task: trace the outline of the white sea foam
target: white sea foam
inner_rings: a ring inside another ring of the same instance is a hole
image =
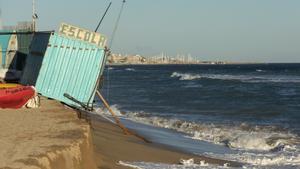
[[[190,160],[181,160],[180,164],[168,164],[160,163],[142,162],[127,162],[119,161],[118,165],[119,164],[128,167],[134,168],[137,169],[223,169],[227,168],[226,169],[230,168],[225,164],[222,166],[213,165],[209,164],[204,161],[201,161],[200,164],[198,164],[194,163],[193,159],[188,159]],[[184,161],[183,163],[181,162]]]
[[[227,146],[234,149],[254,150],[263,151],[275,151],[290,145],[295,141],[297,137],[293,134],[289,133],[285,131],[278,131],[270,127],[258,126],[251,126],[244,124],[234,126],[209,124],[201,124],[193,122],[183,121],[179,119],[169,119],[156,116],[151,116],[144,113],[127,113],[126,117],[132,120],[142,123],[159,127],[171,129],[181,132],[186,133],[188,137],[199,140],[201,140]]]
[[[123,161],[119,162],[119,164],[124,166],[129,167],[136,169],[285,169],[283,168],[292,169],[299,169],[299,167],[295,165],[291,165],[287,167],[283,167],[278,165],[268,166],[259,166],[247,165],[247,164],[239,168],[235,167],[229,167],[226,165],[222,166],[212,165],[203,166],[200,164],[197,165],[197,164],[186,166],[188,165],[182,165],[157,163],[145,162],[122,162]]]
[[[187,166],[195,165],[194,164],[194,159],[193,158],[191,159],[186,160],[184,159],[180,159],[180,164]]]
[[[202,76],[210,79],[227,80],[234,80],[249,83],[264,83],[268,82],[275,83],[300,83],[300,77],[298,76],[294,76],[288,75],[290,76],[271,75],[235,75],[217,74],[207,74]]]
[[[143,168],[138,166],[130,163],[128,162],[119,161],[118,164],[123,166],[132,168],[137,169],[145,169]]]
[[[275,154],[275,153],[260,154],[248,152],[240,152],[242,153],[234,154],[219,154],[207,153],[204,155],[214,158],[220,158],[230,160],[238,161],[247,164],[244,166],[247,166],[251,168],[255,168],[252,166],[261,166],[257,168],[262,168],[266,167],[274,169],[276,168],[280,169],[285,168],[299,168],[297,167],[291,167],[294,166],[300,166],[300,156],[286,153]],[[289,167],[283,167],[285,166],[291,166]]]
[[[129,71],[135,71],[135,69],[133,68],[127,68],[124,70]]]
[[[214,154],[209,154],[209,156],[225,159],[224,157],[229,160],[233,160],[258,166],[283,165],[300,165],[300,138],[296,135],[285,130],[272,126],[253,126],[246,124],[235,125],[213,124],[206,124],[184,121],[179,119],[173,118],[170,119],[152,115],[141,112],[129,112],[125,114],[120,112],[117,105],[113,105],[112,108],[117,115],[134,121],[148,125],[175,130],[186,134],[186,137],[193,139],[200,140],[226,146],[232,149],[239,150],[240,154],[228,154],[224,155]],[[102,113],[109,115],[109,111],[102,111]],[[184,164],[193,163],[190,161],[183,161]],[[155,167],[154,164],[149,166]]]
[[[111,114],[108,109],[104,108],[96,108],[94,112],[95,114],[102,115],[111,115]],[[111,105],[110,107],[117,117],[118,116],[123,116],[124,113],[122,114],[118,107],[118,105]]]
[[[206,79],[225,80],[231,80],[244,82],[249,83],[263,83],[267,82],[278,83],[300,83],[300,76],[284,75],[240,75],[220,74],[197,74],[183,73],[173,72],[171,75],[171,77],[175,78],[176,77],[180,79],[178,80],[193,80],[203,78],[201,79]]]
[[[258,72],[267,72],[265,70],[257,69],[255,70]]]
[[[205,74],[204,77],[209,79],[226,80],[233,80],[245,82],[264,82],[266,79],[262,77],[258,76],[239,75],[235,75],[219,74]]]
[[[190,138],[227,146],[233,149],[251,150],[264,151],[279,151],[287,147],[291,147],[295,144],[300,144],[300,140],[296,135],[284,130],[280,130],[275,127],[271,126],[251,126],[245,123],[238,125],[228,125],[204,124],[192,122],[184,121],[179,119],[173,118],[170,119],[157,116],[153,116],[149,114],[141,112],[133,112],[121,113],[117,105],[110,106],[117,116],[121,116],[128,119],[145,124],[163,128],[171,129],[188,134],[185,136]],[[97,111],[107,115],[111,115],[108,110],[104,109],[105,110]]]
[[[196,74],[182,73],[173,72],[171,76],[171,77],[175,77],[180,79],[178,80],[191,80],[200,79],[201,77],[200,75]]]

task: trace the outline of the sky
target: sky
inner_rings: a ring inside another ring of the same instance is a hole
[[[112,51],[116,53],[129,54],[140,54],[146,56],[150,56],[157,55],[163,52],[168,55],[186,54],[190,54],[201,60],[220,61],[257,62],[300,62],[300,0],[127,0],[112,47]],[[38,24],[38,30],[57,30],[61,22],[65,22],[74,25],[92,30],[95,29],[110,0],[53,0],[49,1],[45,0],[36,0],[37,12],[39,17]],[[0,6],[2,10],[2,18],[4,25],[13,25],[18,21],[31,20],[32,0],[0,0]],[[112,0],[112,6],[98,31],[110,38],[123,0]]]

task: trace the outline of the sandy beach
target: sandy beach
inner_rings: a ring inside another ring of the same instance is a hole
[[[195,155],[180,151],[172,148],[157,144],[153,143],[146,143],[137,137],[133,136],[124,135],[122,130],[118,127],[104,119],[100,117],[96,118],[92,118],[91,124],[93,128],[92,133],[96,160],[98,167],[104,169],[118,169],[127,168],[127,167],[120,165],[118,161],[129,162],[151,162],[158,163],[175,164],[179,164],[181,159],[187,160],[193,158],[196,164],[200,164],[200,160],[210,164],[223,165],[226,163],[230,165],[227,166],[240,166],[240,164],[223,160],[209,158]]]
[[[56,101],[42,98],[41,103],[41,107],[36,109],[17,109],[19,110],[1,109],[0,112],[0,168],[11,168],[15,169],[20,168],[37,169],[42,168],[47,169],[56,168],[54,169],[73,168],[87,168],[92,169],[97,167],[94,162],[93,147],[91,140],[91,134],[89,125],[82,120],[79,120],[75,111],[64,106]]]
[[[0,113],[0,143],[0,168],[31,168],[35,169],[44,168],[49,169],[53,168],[58,169],[71,168],[94,169],[92,168],[113,169],[129,168],[119,164],[120,161],[127,162],[139,162],[139,161],[160,163],[173,164],[179,164],[180,159],[194,159],[196,163],[203,161],[207,163],[221,165],[227,163],[233,166],[239,166],[239,164],[227,161],[197,156],[153,143],[146,143],[134,136],[125,135],[120,128],[110,122],[99,116],[89,116],[90,126],[86,120],[78,118],[77,112],[56,101],[42,98],[41,103],[42,107],[35,109],[20,109],[16,110],[2,109]]]

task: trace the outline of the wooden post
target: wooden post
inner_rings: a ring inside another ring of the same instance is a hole
[[[151,143],[150,141],[143,137],[132,131],[130,131],[121,123],[119,119],[110,107],[106,100],[104,98],[98,90],[96,90],[96,93],[97,95],[103,103],[104,105],[109,111],[112,115],[117,125],[123,130],[124,134],[128,135],[132,135],[137,137],[137,138],[141,139],[145,142],[147,143]]]
[[[123,131],[126,135],[129,135],[128,129],[122,124],[121,123],[119,119],[110,107],[106,100],[104,98],[98,90],[96,92],[97,95],[103,103],[108,110],[112,115],[116,123]]]

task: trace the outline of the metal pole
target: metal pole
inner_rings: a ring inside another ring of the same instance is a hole
[[[106,9],[106,10],[101,19],[95,30],[95,32],[97,32],[99,27],[101,24],[109,9],[112,3],[113,2],[110,2],[107,8]]]
[[[32,18],[33,32],[37,31],[36,30],[36,17],[35,4],[35,0],[32,0]]]
[[[93,92],[89,98],[88,103],[88,107],[90,103],[93,96],[94,92],[96,92],[98,87],[101,80],[101,76],[100,73],[101,73],[104,68],[107,55],[109,54],[109,48],[108,50],[106,46],[105,48],[105,52],[102,60],[102,67],[103,69],[101,70],[100,71],[100,72],[97,79],[96,83],[94,87]],[[97,26],[95,30],[95,34],[98,31],[99,27],[101,24],[109,9],[112,3],[111,1],[105,11],[105,12],[100,20],[100,21]],[[92,105],[92,110],[93,108],[93,103]]]

